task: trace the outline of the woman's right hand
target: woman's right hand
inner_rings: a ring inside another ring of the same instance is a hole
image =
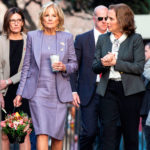
[[[114,54],[110,52],[111,53],[109,53],[102,58],[101,59],[102,65],[105,66],[113,66],[117,63],[116,62],[115,54]]]
[[[7,85],[5,80],[0,80],[0,90],[2,90],[8,87],[7,86]]]
[[[73,92],[72,94],[73,96],[73,100],[72,104],[76,107],[79,108],[80,106],[80,100],[79,96],[77,92]]]
[[[18,107],[22,105],[22,101],[21,103],[22,97],[19,95],[17,95],[13,101],[14,105],[14,107]]]

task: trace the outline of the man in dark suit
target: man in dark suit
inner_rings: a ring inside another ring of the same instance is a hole
[[[104,6],[99,6],[94,9],[93,21],[94,23],[94,29],[92,30],[77,36],[75,40],[75,48],[78,61],[79,68],[77,73],[71,75],[71,82],[73,93],[73,97],[74,99],[73,104],[78,108],[80,104],[81,113],[82,129],[80,136],[79,145],[80,143],[80,150],[92,150],[93,148],[93,143],[95,139],[97,131],[98,120],[99,116],[99,97],[96,93],[96,90],[97,84],[100,80],[99,75],[96,75],[92,70],[92,64],[94,56],[95,50],[95,46],[98,39],[99,35],[103,34],[107,32],[107,13],[108,9]]]

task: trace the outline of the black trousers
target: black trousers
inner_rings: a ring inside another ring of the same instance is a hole
[[[103,130],[103,150],[115,150],[117,146],[118,138],[118,136],[123,135],[124,143],[124,149],[127,150],[138,150],[138,132],[140,113],[140,109],[143,96],[143,92],[128,96],[125,96],[124,93],[122,83],[121,81],[115,81],[109,80],[107,89],[106,93],[104,97],[100,97],[100,111],[102,120]],[[130,87],[130,82],[129,85]]]
[[[145,125],[147,117],[147,115],[143,115],[145,116],[142,116],[142,127],[144,134],[146,142],[146,150],[150,150],[150,126]]]
[[[98,124],[99,112],[99,108],[100,96],[96,94],[95,93],[94,97],[93,97],[88,105],[84,106],[81,105],[80,110],[81,108],[81,124],[82,128],[80,133],[80,137],[79,144],[80,150],[93,150],[93,145],[96,135],[98,131]]]

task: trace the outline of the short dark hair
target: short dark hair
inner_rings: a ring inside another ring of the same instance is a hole
[[[22,19],[23,23],[23,25],[21,29],[21,32],[25,31],[25,27],[24,29],[25,23],[25,18],[23,12],[21,11],[22,10],[16,7],[11,7],[13,8],[8,9],[5,14],[4,16],[3,29],[3,33],[6,33],[7,37],[7,39],[10,33],[9,23],[10,19],[11,16],[16,13],[20,15]]]
[[[127,5],[123,3],[119,3],[121,4],[110,5],[109,8],[109,9],[113,9],[115,11],[117,20],[120,26],[122,32],[128,35],[132,35],[130,34],[135,33],[136,26],[135,28],[134,14],[130,7]]]

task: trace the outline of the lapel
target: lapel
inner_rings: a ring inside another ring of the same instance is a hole
[[[4,39],[5,45],[4,43],[5,47],[3,53],[6,63],[5,66],[6,64],[5,68],[7,68],[7,73],[6,73],[9,77],[10,73],[10,62],[9,58],[10,52],[10,40],[5,36],[4,35]]]
[[[105,49],[102,50],[104,50],[103,54],[105,55],[103,55],[104,57],[107,53],[112,51],[112,43],[110,39],[110,33],[109,32],[105,34],[109,35],[105,38],[107,38],[107,44],[105,44]]]
[[[57,31],[56,34],[56,52],[59,56],[61,62],[63,60],[64,54],[66,50],[66,45],[67,43],[65,41],[65,37],[63,36],[63,32]]]
[[[34,46],[33,51],[37,65],[40,70],[40,66],[41,54],[42,49],[43,37],[43,31],[42,30],[38,30],[37,32],[38,33],[34,35],[37,36],[33,38],[35,39],[34,42]]]
[[[26,38],[27,38],[25,34],[23,33],[22,32],[23,40],[23,48],[21,61],[18,69],[18,72],[21,71],[24,59],[26,48]]]
[[[88,39],[90,48],[89,51],[90,49],[90,53],[89,54],[93,57],[94,57],[95,49],[95,41],[94,34],[94,30],[91,30],[89,33]]]
[[[35,42],[34,46],[35,45],[33,49],[35,58],[37,64],[39,69],[40,69],[41,52],[42,51],[43,35],[43,31],[38,31],[38,33],[35,38],[37,40],[33,41]],[[63,32],[57,31],[56,34],[56,54],[58,54],[60,58],[60,61],[62,61],[66,48],[65,36],[64,38],[63,36]]]
[[[128,52],[129,51],[125,51],[127,43],[126,43],[128,40],[128,36],[120,45],[118,53],[118,58],[121,58],[124,54]]]

